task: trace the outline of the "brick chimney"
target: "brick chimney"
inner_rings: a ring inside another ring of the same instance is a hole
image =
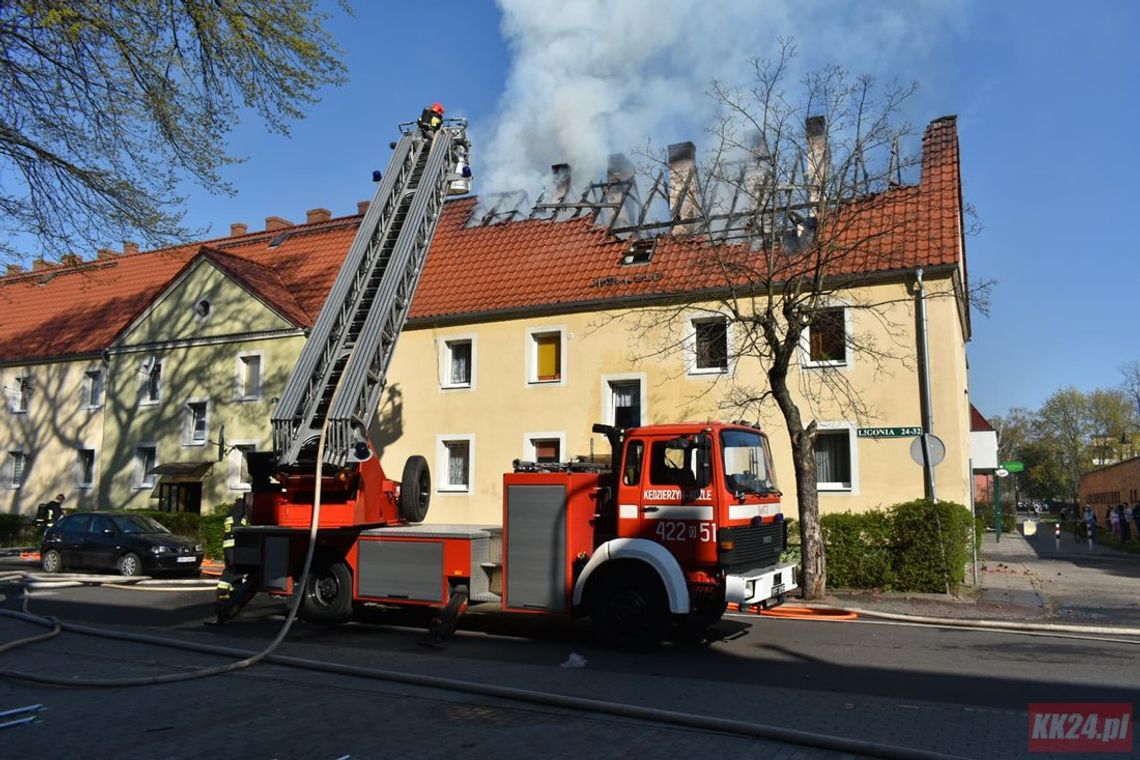
[[[77,266],[83,262],[82,257],[78,254],[69,252],[61,257],[60,263],[64,266]]]
[[[604,200],[608,203],[617,203],[622,201],[624,196],[624,203],[615,210],[616,216],[613,227],[622,227],[631,225],[637,214],[637,209],[633,208],[634,204],[634,193],[626,194],[624,184],[628,182],[632,183],[634,179],[635,167],[624,154],[617,153],[609,155],[607,170],[607,187]]]
[[[131,241],[123,241],[123,253],[127,255],[139,254],[139,246],[137,242]]]
[[[571,167],[569,163],[559,163],[551,166],[551,178],[550,197],[549,202],[554,203],[559,203],[564,202],[570,191],[572,178]]]
[[[367,211],[370,205],[370,201],[366,200],[357,202],[357,213],[360,215],[364,215]]]
[[[13,263],[9,263],[6,267],[6,275],[15,275],[23,272],[24,270],[22,266],[18,264]]]
[[[31,271],[35,272],[53,268],[54,265],[48,262],[41,257],[33,259]]]
[[[246,224],[238,222],[236,223],[231,223],[230,228],[230,236],[233,237],[241,236],[247,234],[248,228]]]
[[[669,205],[673,219],[679,221],[696,219],[701,211],[697,200],[699,191],[695,157],[695,144],[689,141],[669,145],[667,151]],[[687,234],[695,228],[694,224],[676,224],[672,230],[674,234]]]
[[[828,179],[831,158],[828,147],[825,116],[813,116],[806,119],[807,159],[805,178],[808,183],[811,203],[818,203],[822,197]]]
[[[96,260],[104,260],[116,257],[120,255],[120,252],[107,248],[101,248],[96,251]]]
[[[265,232],[271,232],[278,231],[293,226],[292,222],[281,217],[275,216],[270,216],[265,218]]]
[[[306,210],[306,224],[329,221],[331,218],[331,213],[329,210],[321,208]]]

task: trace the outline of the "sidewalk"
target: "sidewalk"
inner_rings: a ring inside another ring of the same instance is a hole
[[[1140,556],[1095,544],[1092,548],[1075,542],[1072,535],[1062,535],[1059,548],[1051,526],[1040,524],[1038,534],[1027,537],[1020,532],[1002,534],[999,542],[993,533],[984,534],[979,561],[979,583],[962,589],[959,595],[856,592],[835,592],[833,601],[838,604],[900,614],[987,620],[1140,627]],[[967,567],[966,582],[972,582],[972,570]]]

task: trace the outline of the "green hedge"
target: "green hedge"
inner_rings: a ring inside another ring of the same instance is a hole
[[[30,545],[38,543],[38,537],[34,536],[35,531],[31,518],[18,514],[7,514],[0,514],[0,546],[19,546]]]
[[[224,515],[203,515],[181,512],[166,512],[150,510],[140,510],[141,513],[149,515],[164,525],[174,533],[187,536],[202,543],[207,557],[220,560],[222,556],[222,543]]]
[[[975,504],[975,513],[984,523],[986,529],[995,530],[995,517],[993,503],[986,501],[977,501]],[[1010,533],[1016,530],[1016,510],[1013,504],[1003,504],[1002,521],[1002,528],[1003,532]]]
[[[878,588],[883,590],[915,592],[943,592],[956,589],[964,582],[966,565],[971,555],[971,530],[975,528],[969,510],[960,504],[918,500],[892,506],[889,510],[825,515],[820,519],[826,545],[829,586],[851,588]]]

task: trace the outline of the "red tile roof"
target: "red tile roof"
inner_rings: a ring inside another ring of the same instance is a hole
[[[96,353],[113,342],[198,256],[207,256],[259,298],[300,326],[309,327],[317,316],[361,220],[360,215],[290,227],[282,231],[256,233],[69,266],[0,277],[0,362]],[[540,307],[563,308],[591,302],[667,295],[725,286],[722,270],[710,266],[710,247],[683,237],[661,237],[649,263],[624,267],[619,264],[629,245],[584,219],[565,221],[531,220],[472,227],[464,226],[477,200],[466,198],[447,203],[409,316],[429,320]],[[931,122],[923,137],[922,177],[919,185],[894,188],[851,205],[836,217],[833,238],[845,252],[832,266],[832,274],[855,274],[959,263],[962,256],[960,183],[956,127],[953,116]],[[717,252],[728,263],[761,268],[765,259],[741,247]],[[781,265],[797,265],[795,256],[782,255]]]
[[[970,409],[971,421],[970,430],[982,432],[995,430],[992,426],[982,415],[972,403]]]

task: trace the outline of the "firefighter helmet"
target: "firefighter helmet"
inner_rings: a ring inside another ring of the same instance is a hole
[[[436,102],[431,105],[430,110],[439,114],[439,115],[443,115],[444,111],[444,108],[441,103]]]

